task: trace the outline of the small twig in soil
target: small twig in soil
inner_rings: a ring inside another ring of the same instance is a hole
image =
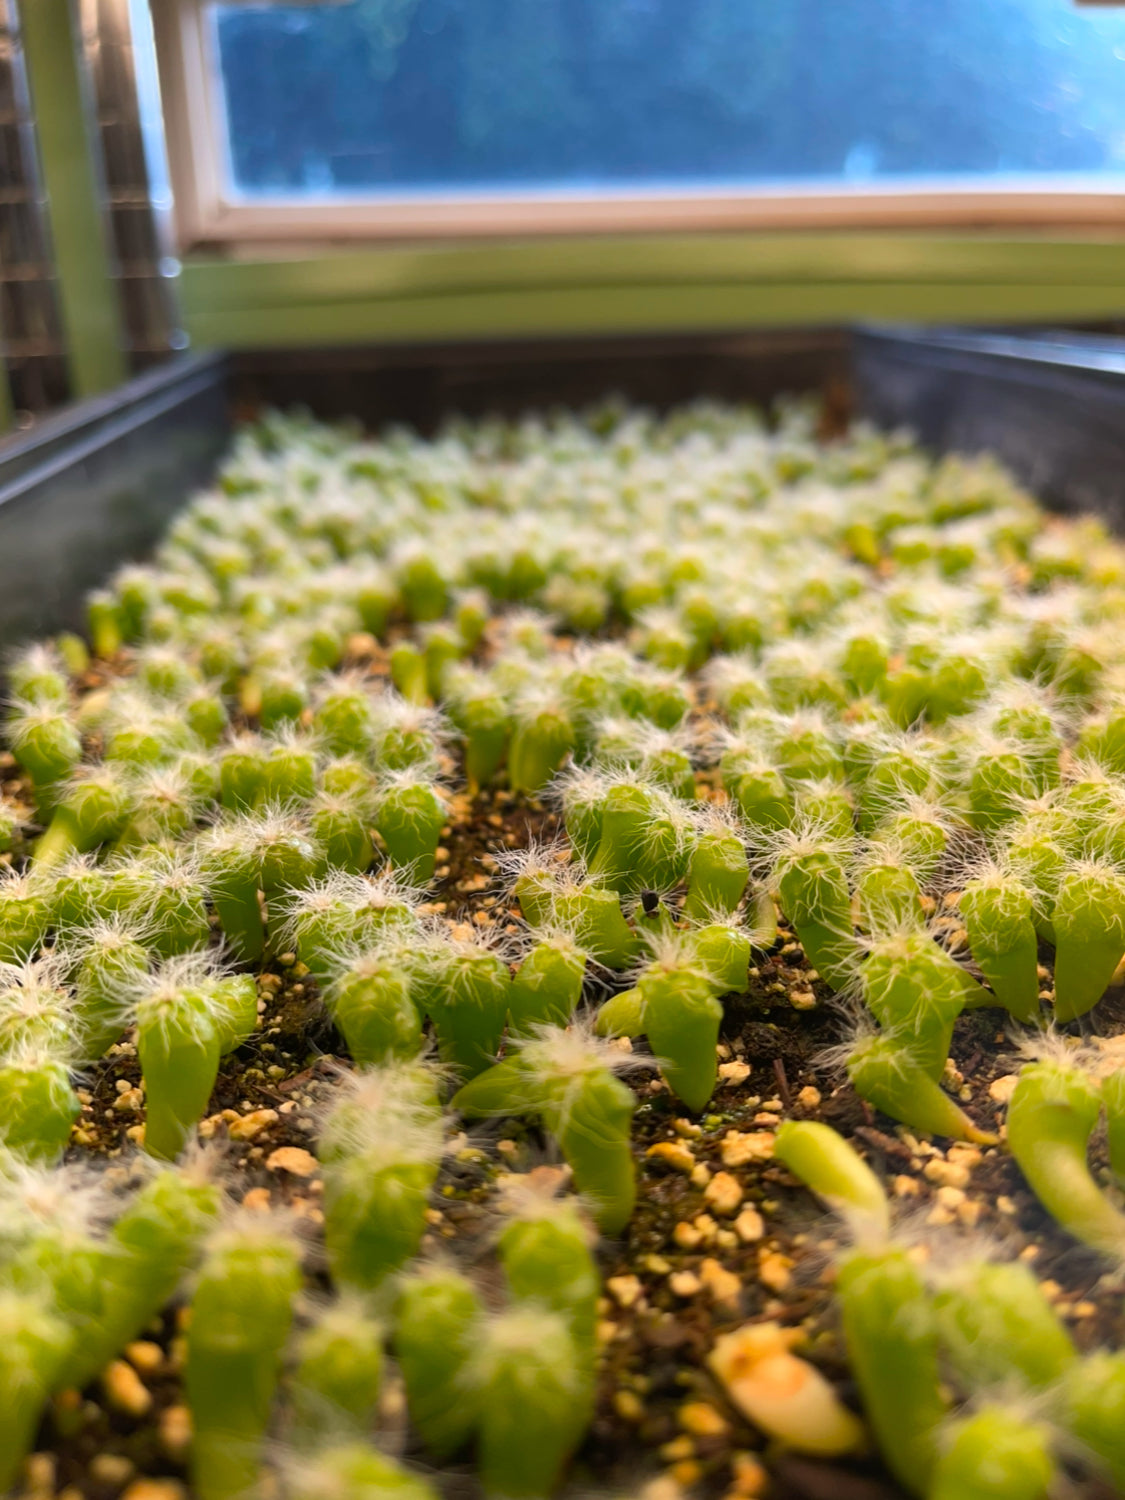
[[[855,1134],[877,1149],[887,1155],[907,1160],[912,1160],[912,1154],[909,1148],[903,1142],[872,1127],[860,1126],[855,1129]]]
[[[791,1109],[793,1101],[789,1087],[784,1061],[780,1058],[774,1058],[773,1063],[773,1070],[777,1085],[778,1094],[787,1110]]]

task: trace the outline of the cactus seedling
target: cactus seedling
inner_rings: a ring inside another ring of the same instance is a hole
[[[903,1250],[895,1248],[853,1252],[840,1268],[837,1282],[848,1354],[863,1397],[864,1408],[889,1468],[904,1487],[917,1496],[927,1492],[936,1460],[938,1428],[947,1413],[938,1364],[938,1341],[934,1316],[920,1273]]]
[[[363,1443],[354,1441],[325,1447],[313,1453],[289,1459],[284,1467],[282,1493],[286,1500],[393,1500],[438,1500],[438,1492],[430,1483]]]
[[[113,906],[120,910],[125,920],[144,927],[146,945],[160,958],[171,958],[207,947],[211,931],[204,889],[192,856],[147,847],[131,859],[112,863],[108,868]]]
[[[1125,1487],[1125,1353],[1100,1350],[1087,1355],[1069,1367],[1059,1392],[1062,1421],[1068,1431],[1097,1462],[1118,1492]]]
[[[672,730],[661,729],[642,719],[610,716],[597,721],[592,760],[609,774],[625,780],[631,774],[689,802],[695,799],[696,787],[690,752],[691,742],[682,727]]]
[[[325,995],[330,1014],[343,1035],[353,1059],[361,1067],[382,1063],[390,1057],[413,1058],[421,1051],[423,1040],[420,1015],[412,997],[410,975],[389,955],[375,949],[356,956],[334,977]]]
[[[587,766],[571,765],[556,781],[553,791],[557,791],[570,847],[585,865],[596,855],[601,841],[606,795],[610,784],[602,771]]]
[[[907,798],[901,806],[889,809],[872,834],[893,848],[902,864],[913,873],[920,886],[927,887],[935,880],[950,847],[952,831],[950,815],[938,804],[919,798]]]
[[[1053,1434],[1051,1427],[1004,1405],[990,1404],[950,1424],[928,1488],[928,1500],[1040,1500],[1053,1489],[1059,1473],[1052,1454]]]
[[[68,668],[60,652],[51,645],[38,644],[27,647],[16,654],[7,664],[8,683],[15,698],[30,704],[54,703],[64,705],[69,701]]]
[[[20,962],[32,958],[39,948],[51,924],[51,908],[46,884],[35,877],[18,873],[6,867],[0,875],[0,962],[7,964]]]
[[[78,767],[65,787],[60,788],[50,823],[46,831],[36,844],[33,858],[37,868],[49,868],[76,852],[87,852],[119,834],[130,814],[134,798],[129,785],[119,769],[109,764],[90,768]]]
[[[296,731],[287,728],[280,731],[267,742],[260,796],[257,805],[293,808],[307,806],[316,792],[317,754],[309,741]]]
[[[73,996],[64,983],[66,969],[65,960],[53,952],[38,959],[19,965],[0,965],[0,1054],[21,1046],[37,1046],[76,1057],[84,1048],[85,1038],[80,1034]]]
[[[213,767],[209,758],[186,754],[169,764],[148,769],[131,781],[128,787],[127,818],[118,833],[113,847],[117,852],[133,849],[147,850],[151,846],[169,846],[186,836],[215,800],[213,793]],[[64,814],[65,809],[60,808],[54,817],[56,821]]]
[[[247,734],[232,739],[222,750],[219,757],[220,803],[229,812],[251,812],[262,804],[266,797],[269,772],[266,747],[257,735]]]
[[[480,938],[452,938],[444,928],[439,928],[420,954],[417,970],[417,994],[420,1008],[431,1017],[442,1062],[461,1078],[471,1078],[488,1067],[498,1054],[509,1007],[511,982],[509,968],[500,953]]]
[[[100,1176],[79,1165],[56,1168],[33,1166],[9,1156],[4,1159],[0,1195],[4,1219],[4,1256],[8,1280],[16,1289],[49,1291],[54,1308],[65,1320],[71,1337],[55,1377],[60,1385],[70,1378],[76,1355],[90,1336],[96,1338],[105,1303],[105,1285],[112,1257],[105,1240],[105,1226],[112,1210]]]
[[[283,906],[284,920],[279,932],[279,945],[292,946],[321,985],[338,973],[349,952],[376,944],[387,929],[400,927],[410,932],[417,924],[415,909],[420,898],[414,888],[398,883],[390,871],[371,878],[335,870],[326,877],[291,893]]]
[[[123,1031],[127,1011],[122,999],[140,985],[149,969],[149,950],[140,940],[143,931],[118,918],[94,923],[90,928],[74,934],[72,951],[77,960],[74,967],[75,1007],[83,1035],[85,1049],[91,1058],[101,1057]]]
[[[814,829],[785,837],[776,866],[776,877],[782,908],[791,921],[811,966],[834,988],[841,989],[853,981],[858,965],[859,952],[852,926],[851,895],[843,858],[835,843]]]
[[[518,698],[513,708],[513,726],[508,749],[508,777],[511,790],[534,797],[542,792],[577,743],[575,728],[564,702],[551,690],[529,690]]]
[[[521,1044],[518,1052],[473,1079],[455,1094],[452,1107],[469,1115],[485,1116],[533,1112],[541,1116],[573,1171],[576,1188],[591,1200],[599,1226],[607,1233],[619,1233],[632,1214],[636,1191],[629,1130],[635,1102],[632,1092],[613,1074],[631,1060],[573,1026],[568,1031],[544,1027],[536,1037]]]
[[[1060,881],[1051,919],[1055,937],[1055,1017],[1060,1022],[1072,1021],[1088,1012],[1101,997],[1125,951],[1125,877],[1111,867],[1093,863],[1079,864],[1067,872]]]
[[[96,1270],[101,1294],[97,1318],[86,1327],[69,1355],[64,1374],[67,1383],[82,1388],[131,1340],[136,1338],[172,1296],[201,1253],[204,1239],[217,1220],[223,1197],[213,1158],[203,1152],[186,1155],[180,1164],[157,1168],[125,1204],[109,1231]]]
[[[32,1042],[17,1044],[0,1055],[0,1144],[7,1150],[31,1162],[51,1163],[60,1157],[69,1137],[71,1129],[81,1112],[81,1104],[72,1085],[70,1064],[66,1055]]]
[[[720,912],[728,914],[736,911],[748,885],[750,873],[747,855],[742,840],[730,826],[716,819],[705,823],[697,835],[687,866],[687,892],[682,912],[685,920],[700,921]]]
[[[926,931],[908,931],[873,942],[860,972],[860,990],[868,1009],[885,1032],[893,1032],[916,1064],[935,1080],[940,1078],[949,1054],[954,1022],[963,1009],[975,982]]]
[[[602,1287],[593,1253],[591,1231],[572,1200],[560,1200],[520,1180],[505,1187],[505,1221],[497,1238],[499,1257],[510,1296],[517,1301],[539,1303],[562,1315],[569,1324],[591,1393],[596,1346],[597,1303]]]
[[[325,1239],[330,1264],[337,1281],[357,1288],[373,1288],[415,1254],[426,1225],[425,1213],[443,1149],[442,1114],[433,1093],[434,1078],[418,1065],[400,1064],[367,1070],[348,1077],[323,1122],[319,1149],[324,1166]]]
[[[997,1389],[1017,1378],[1028,1390],[1046,1390],[1062,1380],[1078,1356],[1073,1343],[1028,1265],[1018,1261],[1003,1262],[974,1257],[964,1259],[960,1246],[954,1264],[934,1271],[934,1304],[941,1342],[963,1388],[972,1393]]]
[[[466,1377],[480,1392],[478,1458],[480,1476],[486,1495],[507,1500],[535,1500],[553,1490],[567,1457],[580,1438],[585,1423],[582,1370],[574,1339],[566,1319],[543,1304],[525,1303],[487,1320]]]
[[[169,961],[137,987],[133,1013],[137,1030],[137,1049],[145,1085],[147,1105],[145,1147],[152,1156],[174,1159],[186,1144],[196,1123],[204,1114],[217,1077],[219,1060],[230,1039],[230,1016],[213,983],[213,970],[205,957],[190,954]]]
[[[192,1481],[202,1500],[236,1500],[258,1479],[261,1443],[265,1435],[300,1280],[300,1250],[287,1223],[268,1214],[238,1215],[217,1231],[207,1248],[193,1291],[184,1380],[193,1425]]]
[[[845,1049],[848,1076],[857,1093],[884,1113],[919,1132],[947,1136],[980,1144],[994,1144],[997,1137],[980,1129],[911,1054],[911,1036],[893,1033],[865,1033],[861,1032],[857,1040]]]
[[[576,939],[592,958],[610,968],[625,969],[639,949],[639,938],[625,920],[617,893],[599,887],[583,877],[579,871],[572,871],[567,879],[559,881],[554,894],[552,913],[556,922],[574,931]]]
[[[16,1482],[21,1465],[32,1444],[40,1414],[55,1383],[58,1370],[70,1341],[70,1332],[42,1289],[22,1291],[0,1285],[0,1489],[7,1492]]]
[[[781,773],[775,766],[765,763],[751,763],[741,758],[736,769],[729,774],[724,772],[724,782],[741,815],[750,829],[770,833],[789,827],[794,817],[793,799]]]
[[[1047,1039],[1035,1049],[1040,1059],[1024,1065],[1008,1105],[1008,1146],[1040,1202],[1064,1229],[1086,1244],[1106,1254],[1119,1258],[1125,1245],[1125,1216],[1112,1205],[1093,1177],[1087,1163],[1087,1148],[1101,1111],[1101,1095],[1079,1052],[1069,1053]]]
[[[365,794],[337,795],[322,793],[310,804],[308,815],[311,835],[322,850],[328,868],[361,875],[371,866],[374,850],[369,830],[372,821],[370,800]]]
[[[296,1440],[301,1447],[312,1447],[325,1429],[359,1437],[370,1427],[376,1409],[384,1375],[383,1326],[373,1315],[364,1297],[346,1291],[338,1299],[317,1308],[310,1323],[300,1330],[294,1342],[294,1362],[291,1380],[291,1398]]]
[[[989,869],[965,886],[959,902],[973,956],[1000,1003],[1018,1020],[1027,1025],[1039,1018],[1038,940],[1033,917],[1033,897],[1019,880],[998,869]]]
[[[424,886],[433,878],[436,852],[448,813],[444,802],[434,784],[418,771],[407,769],[388,776],[378,795],[375,812],[374,825],[387,850],[392,866],[413,883]]]
[[[716,994],[725,988],[700,961],[691,937],[676,936],[653,940],[655,957],[640,974],[635,987],[641,1022],[668,1085],[692,1112],[700,1112],[709,1101],[717,1081],[717,1042],[724,1009]]]
[[[506,700],[487,676],[461,669],[447,671],[445,680],[447,693],[446,709],[452,722],[462,737],[465,759],[465,773],[470,793],[474,795],[498,773],[507,752],[511,722]]]
[[[847,1141],[829,1126],[819,1122],[786,1120],[776,1134],[774,1156],[830,1207],[844,1218],[858,1241],[880,1243],[888,1238],[890,1226],[889,1204],[884,1188],[872,1170]]]
[[[430,1452],[438,1459],[451,1456],[465,1446],[478,1421],[480,1399],[478,1391],[465,1377],[480,1339],[486,1313],[473,1284],[458,1271],[442,1265],[428,1265],[407,1274],[400,1285],[395,1318],[394,1351],[405,1384],[411,1420]]]
[[[590,882],[581,865],[564,865],[558,857],[562,851],[534,844],[504,861],[504,868],[512,873],[511,890],[518,900],[524,918],[534,929],[545,924],[569,930],[590,958],[616,970],[626,968],[640,948],[640,939],[625,919],[617,893]]]
[[[448,726],[442,716],[434,709],[389,692],[373,701],[373,748],[374,762],[381,773],[403,771],[413,768],[420,772],[431,772],[439,751],[448,735]]]
[[[917,876],[895,848],[876,844],[865,852],[855,882],[855,901],[858,925],[877,938],[925,926],[925,914],[921,890]]]
[[[1016,750],[1008,749],[1002,741],[978,745],[978,758],[969,776],[968,791],[970,819],[975,827],[987,834],[995,834],[1007,822],[1017,816],[1021,802],[1032,799],[1037,795],[1038,789],[1021,755]]]
[[[536,940],[522,959],[508,990],[509,1026],[514,1036],[530,1036],[543,1024],[566,1026],[580,1002],[588,955],[566,930],[540,927],[536,934]]]
[[[245,814],[216,825],[200,842],[200,868],[226,936],[236,957],[250,963],[261,957],[265,940],[265,926],[259,893],[267,898],[308,884],[317,874],[321,856],[300,819],[280,811],[268,809],[259,814]]]
[[[375,741],[373,702],[363,678],[343,674],[324,679],[317,688],[312,719],[312,728],[324,750],[335,756],[361,756],[371,751]]]
[[[53,701],[38,705],[17,700],[10,709],[7,729],[9,743],[17,761],[32,781],[40,810],[51,806],[56,785],[68,777],[81,760],[82,748],[79,733],[64,708]]]

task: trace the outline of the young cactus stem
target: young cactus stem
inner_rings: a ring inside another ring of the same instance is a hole
[[[895,1477],[912,1495],[926,1494],[937,1456],[937,1432],[946,1412],[938,1362],[938,1342],[931,1307],[918,1270],[903,1251],[891,1248],[880,1251],[853,1253],[840,1268],[837,1283],[847,1349],[868,1418],[884,1458]]]
[[[513,1036],[531,1036],[538,1026],[546,1024],[566,1026],[580,1002],[586,966],[586,955],[576,947],[572,949],[546,939],[537,943],[526,955],[512,979],[508,992],[509,1025]]]
[[[970,884],[961,895],[960,907],[973,956],[1000,1003],[1018,1020],[1025,1024],[1036,1023],[1039,1018],[1038,939],[1034,923],[1032,896],[1015,880],[980,881]]]
[[[45,1299],[33,1292],[21,1292],[0,1288],[0,1492],[11,1493],[24,1460],[32,1444],[40,1417],[73,1334],[64,1321],[53,1312]]]
[[[953,1424],[948,1440],[937,1462],[928,1491],[928,1500],[1041,1500],[1055,1489],[1058,1471],[1052,1452],[1053,1434],[1047,1423],[1033,1421],[1001,1406],[990,1405]]]
[[[710,1099],[717,1081],[717,1044],[724,1007],[713,994],[710,984],[701,975],[686,970],[645,974],[638,984],[644,1010],[644,1028],[654,1054],[659,1058],[662,1076],[675,1095],[693,1112],[700,1113]]]
[[[311,1325],[302,1331],[296,1342],[296,1360],[292,1375],[293,1419],[298,1442],[303,1446],[314,1446],[325,1429],[360,1438],[370,1428],[378,1403],[384,1373],[383,1326],[370,1315],[362,1301],[348,1297],[322,1310]]]
[[[847,1141],[828,1125],[812,1121],[785,1121],[778,1130],[773,1155],[831,1208],[845,1218],[853,1232],[862,1243],[882,1243],[888,1238],[890,1230],[889,1204],[884,1188],[872,1170]]]
[[[608,1235],[622,1231],[631,1216],[636,1200],[635,1170],[630,1140],[630,1124],[637,1101],[630,1090],[606,1066],[610,1055],[578,1034],[544,1030],[517,1055],[503,1060],[462,1087],[452,1100],[452,1107],[468,1115],[488,1116],[526,1113],[530,1108],[540,1115],[572,1169],[576,1189],[591,1200],[599,1227]]]
[[[204,987],[179,984],[174,977],[145,997],[137,1007],[137,1049],[144,1081],[147,1105],[145,1147],[150,1155],[170,1160],[180,1154],[198,1120],[203,1116],[215,1084],[223,1048],[223,1032],[214,999]]]
[[[780,874],[779,887],[782,908],[792,922],[810,965],[835,989],[845,988],[855,977],[859,954],[852,927],[851,898],[846,874],[840,860],[826,850],[788,858]]]
[[[1055,966],[1055,1015],[1058,1022],[1069,1022],[1087,1013],[1099,1001],[1125,952],[1125,877],[1097,866],[1086,866],[1067,875],[1061,883],[1052,916],[1056,947]]]
[[[455,1270],[435,1266],[404,1279],[396,1311],[394,1351],[405,1385],[411,1420],[429,1451],[438,1459],[450,1457],[466,1445],[478,1419],[479,1397],[464,1375],[480,1340],[485,1311],[473,1284]]]
[[[554,1490],[567,1457],[579,1438],[586,1419],[581,1402],[582,1383],[576,1345],[565,1320],[545,1306],[529,1304],[493,1318],[487,1325],[473,1373],[481,1388],[478,1460],[482,1485],[489,1500],[537,1500]]]
[[[1027,1263],[970,1261],[960,1262],[947,1274],[938,1273],[934,1302],[940,1338],[963,1387],[973,1393],[985,1393],[1017,1380],[1033,1391],[1055,1387],[1078,1357],[1072,1341]]]
[[[205,1259],[193,1296],[184,1379],[193,1430],[191,1459],[192,1481],[201,1500],[237,1500],[254,1486],[259,1476],[261,1443],[265,1436],[300,1279],[300,1257],[290,1236],[268,1222],[227,1230]]]
[[[878,1034],[860,1041],[852,1051],[847,1064],[848,1075],[858,1094],[884,1113],[917,1131],[980,1144],[996,1144],[996,1136],[980,1129],[930,1075],[928,1071],[913,1060],[909,1050],[909,1038],[893,1034]]]
[[[1097,1086],[1078,1069],[1048,1061],[1024,1066],[1008,1105],[1008,1146],[1032,1190],[1058,1223],[1078,1240],[1116,1259],[1125,1252],[1125,1215],[1112,1205],[1095,1180],[1087,1163],[1087,1147],[1100,1115],[1101,1099]]]

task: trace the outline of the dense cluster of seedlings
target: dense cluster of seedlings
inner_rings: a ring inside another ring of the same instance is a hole
[[[996,1260],[988,1242],[919,1240],[908,1223],[895,1231],[883,1187],[851,1146],[828,1125],[788,1121],[778,1133],[776,1155],[848,1223],[854,1241],[839,1265],[837,1291],[849,1357],[863,1396],[865,1412],[889,1467],[907,1491],[941,1500],[973,1500],[988,1497],[1023,1500],[1066,1492],[1067,1465],[1092,1456],[1119,1491],[1125,1483],[1125,1431],[1121,1419],[1125,1382],[1125,1360],[1119,1352],[1100,1351],[1082,1356],[1025,1262]],[[1079,1171],[1072,1142],[1063,1174]]]
[[[472,1449],[489,1495],[548,1494],[590,1421],[597,1350],[596,1236],[625,1233],[636,1205],[630,1070],[650,1064],[686,1112],[704,1111],[716,1086],[720,1024],[783,920],[838,1006],[841,1069],[862,1099],[912,1132],[991,1142],[944,1085],[955,1023],[966,1009],[992,1006],[1029,1039],[1006,1130],[1010,1150],[1046,1209],[1080,1241],[1121,1260],[1125,1218],[1087,1165],[1088,1144],[1104,1113],[1113,1170],[1125,1172],[1125,1088],[1110,1049],[1068,1043],[1060,1028],[1087,1020],[1125,956],[1125,552],[1090,522],[1051,523],[988,461],[929,463],[905,441],[862,430],[818,446],[809,412],[793,407],[769,429],[752,413],[700,406],[661,420],[610,406],[581,418],[452,426],[428,444],[396,431],[375,442],[294,419],[269,418],[241,436],[217,486],[176,520],[151,565],[125,567],[89,604],[89,635],[27,649],[10,663],[7,735],[29,799],[0,805],[0,1194],[0,1485],[12,1484],[50,1394],[84,1384],[179,1291],[191,1300],[184,1380],[194,1428],[191,1476],[202,1500],[248,1494],[266,1463],[286,1496],[427,1496],[429,1484],[371,1445],[388,1347],[402,1373],[413,1430],[438,1461]],[[882,1187],[842,1138],[792,1123],[779,1133],[776,1157],[844,1215],[856,1239],[837,1279],[842,1322],[870,1428],[899,1482],[932,1497],[1045,1495],[1064,1461],[1125,1478],[1120,1354],[1077,1358],[1025,1266],[971,1262],[931,1276],[892,1228]],[[231,1204],[194,1140],[223,1063],[259,1026],[256,972],[294,953],[350,1056],[318,1125],[324,1236]],[[529,1118],[568,1167],[578,1198],[521,1197],[494,1241],[501,1282],[419,1253],[447,1136],[460,1119]],[[450,922],[430,898],[460,779],[555,806],[566,838],[509,852],[501,872],[524,921],[506,931]],[[763,1431],[811,1454],[856,1451],[864,1428],[775,1323],[711,1358]],[[143,1155],[121,1180],[64,1155],[81,1106],[75,1084],[128,1037],[144,1083]]]

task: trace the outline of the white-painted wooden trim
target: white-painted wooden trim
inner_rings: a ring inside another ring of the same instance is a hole
[[[226,120],[203,0],[151,0],[164,106],[177,235],[181,251],[202,245],[239,247],[355,241],[644,232],[874,228],[1125,228],[1125,193],[1104,179],[1048,176],[988,180],[954,178],[854,184],[799,181],[761,186],[671,186],[665,190],[546,191],[392,195],[351,198],[336,196],[264,199],[238,196],[228,189]]]

